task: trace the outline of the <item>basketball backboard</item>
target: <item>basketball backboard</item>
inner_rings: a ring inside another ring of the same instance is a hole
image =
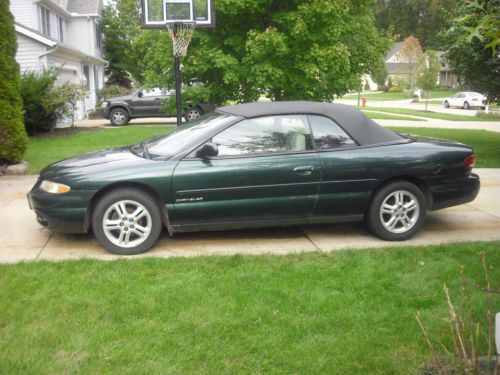
[[[141,19],[143,28],[164,28],[169,24],[187,22],[192,22],[196,23],[196,27],[214,27],[214,13],[212,7],[212,0],[141,0],[142,10],[142,14]]]

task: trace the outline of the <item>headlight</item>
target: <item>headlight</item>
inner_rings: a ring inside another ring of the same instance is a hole
[[[63,194],[67,193],[71,190],[69,186],[63,184],[52,182],[47,180],[43,180],[40,186],[40,189],[52,194]]]
[[[105,101],[101,104],[101,108],[106,108],[108,106],[108,102],[106,101]]]

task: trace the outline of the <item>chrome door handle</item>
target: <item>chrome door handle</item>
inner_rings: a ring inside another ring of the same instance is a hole
[[[314,170],[314,166],[305,166],[301,167],[297,167],[293,169],[294,172],[301,175],[311,175]]]

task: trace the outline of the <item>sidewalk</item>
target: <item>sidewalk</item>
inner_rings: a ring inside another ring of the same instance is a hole
[[[285,254],[297,252],[332,251],[349,248],[357,249],[379,247],[402,246],[417,246],[462,241],[481,241],[500,240],[500,169],[476,169],[482,180],[481,192],[476,201],[469,204],[430,213],[422,230],[412,239],[404,243],[393,243],[380,240],[371,235],[362,224],[322,225],[288,228],[282,228],[240,231],[175,234],[171,239],[165,230],[157,245],[149,252],[138,257],[159,257],[194,256],[220,254],[224,255],[237,254]],[[82,235],[70,235],[54,234],[39,225],[36,221],[34,213],[29,209],[25,194],[36,181],[37,176],[0,177],[0,220],[2,224],[2,236],[0,240],[0,263],[41,260],[58,260],[88,258],[109,260],[121,258],[110,254],[100,247],[92,234]]]

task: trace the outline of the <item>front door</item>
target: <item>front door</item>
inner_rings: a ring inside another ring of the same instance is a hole
[[[241,121],[217,135],[211,141],[218,146],[219,156],[208,159],[197,159],[194,153],[179,163],[173,174],[174,210],[170,214],[171,225],[192,225],[249,222],[265,222],[274,221],[276,225],[280,225],[280,220],[305,218],[311,215],[315,204],[321,178],[321,163],[318,155],[313,149],[311,133],[305,116],[289,115],[265,117]]]
[[[140,96],[136,96],[133,100],[131,108],[132,113],[136,115],[143,116],[158,116],[160,113],[164,96],[161,89],[152,89],[150,90],[145,90],[141,92],[143,94]]]

